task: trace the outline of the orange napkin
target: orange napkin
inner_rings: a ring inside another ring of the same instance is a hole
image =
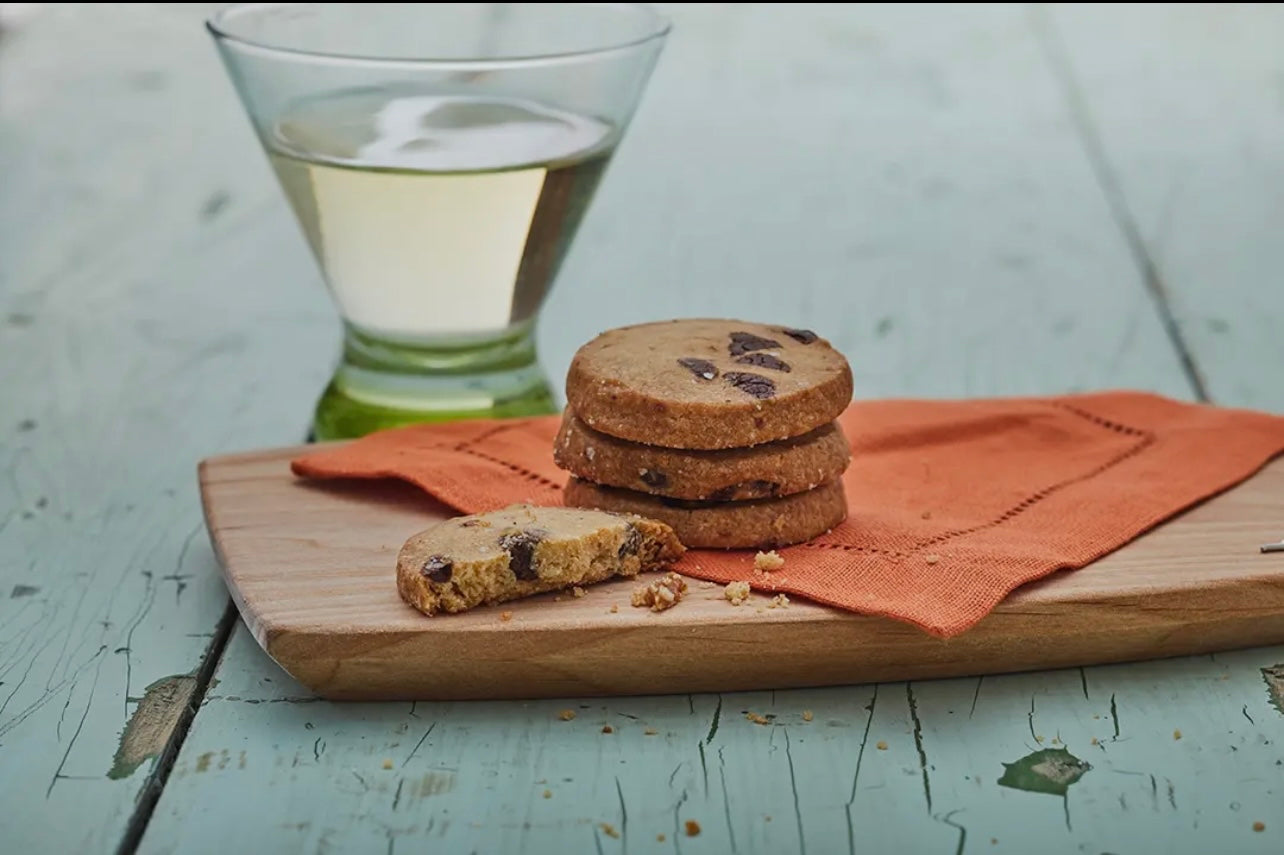
[[[785,568],[763,578],[752,570],[752,552],[691,550],[678,567],[685,575],[723,583],[742,580],[760,590],[787,592],[851,611],[905,620],[941,637],[959,634],[977,623],[1014,588],[1059,570],[1084,566],[1186,508],[1247,478],[1284,448],[1284,417],[1184,403],[1146,394],[1118,392],[1049,398],[952,401],[887,400],[854,403],[840,419],[854,456],[844,477],[850,516],[843,525],[809,543],[784,549]],[[520,502],[559,506],[566,474],[554,465],[551,450],[559,419],[553,416],[527,419],[471,421],[393,429],[310,453],[292,462],[295,474],[315,478],[397,478],[413,482],[449,506],[471,514]]]

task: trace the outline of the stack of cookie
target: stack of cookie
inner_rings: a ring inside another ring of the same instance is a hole
[[[606,332],[580,348],[572,362],[566,385],[568,404],[554,450],[557,465],[573,474],[565,490],[566,505],[635,514],[668,523],[686,546],[701,548],[761,548],[803,542],[834,527],[846,517],[846,504],[840,477],[849,463],[849,445],[834,420],[851,401],[852,375],[845,357],[812,331],[729,320],[688,319],[626,327]]]

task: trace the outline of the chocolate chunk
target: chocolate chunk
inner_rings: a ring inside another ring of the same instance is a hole
[[[778,341],[761,337],[747,332],[731,332],[730,337],[729,352],[732,357],[737,357],[749,352],[781,347]]]
[[[787,373],[791,372],[791,367],[781,359],[769,353],[751,353],[740,357],[735,360],[738,364],[746,364],[769,369],[780,371]]]
[[[509,554],[509,569],[518,580],[531,581],[538,579],[533,553],[536,545],[549,535],[545,530],[532,528],[503,535],[499,540],[499,546]]]
[[[776,391],[774,382],[770,379],[759,374],[740,372],[728,372],[723,375],[726,380],[738,389],[757,399],[767,399],[773,397]]]
[[[426,578],[435,583],[445,583],[451,580],[453,572],[453,561],[447,557],[439,554],[429,557],[425,562],[421,571]]]
[[[642,469],[640,473],[640,479],[647,485],[654,488],[664,488],[668,483],[668,479],[666,474],[659,471],[647,469]]]
[[[786,335],[792,338],[802,344],[807,345],[815,342],[818,338],[817,334],[810,330],[804,329],[800,329],[782,328],[781,331]]]
[[[737,500],[778,497],[781,484],[772,481],[759,479],[731,485],[721,488],[708,495],[707,500],[721,502]]]
[[[707,380],[711,380],[717,377],[718,371],[715,365],[711,361],[693,357],[684,357],[677,360],[678,363],[689,370],[698,377]]]
[[[637,554],[641,545],[642,537],[640,530],[634,524],[629,524],[625,538],[618,550],[618,557],[622,559],[628,556]]]

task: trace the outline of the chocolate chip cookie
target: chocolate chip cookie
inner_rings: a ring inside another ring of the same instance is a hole
[[[574,509],[515,505],[496,512],[453,518],[410,538],[401,549],[397,564],[397,584],[402,600],[426,614],[461,611],[483,604],[497,603],[545,592],[665,568],[680,557],[685,549],[667,524],[635,516]]]
[[[850,453],[848,442],[834,422],[801,436],[743,449],[701,450],[677,450],[627,441],[593,430],[567,410],[554,446],[554,457],[558,466],[581,478],[602,485],[621,487],[661,496],[687,500],[736,501],[778,497],[808,490],[840,476],[849,463]]]
[[[682,319],[609,330],[581,347],[572,360],[565,389],[571,411],[590,428],[622,439],[678,449],[719,449],[747,447],[806,434],[835,419],[851,403],[852,375],[847,360],[824,339],[809,330],[732,320]]]
[[[846,518],[847,508],[841,480],[833,480],[808,491],[773,499],[739,502],[690,502],[602,486],[572,476],[565,489],[564,501],[569,506],[638,514],[668,524],[686,546],[693,548],[768,548],[802,542],[830,530]]]

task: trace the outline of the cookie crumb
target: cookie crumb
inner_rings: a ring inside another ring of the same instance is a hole
[[[876,743],[877,750],[884,751],[888,749],[888,746],[886,742],[881,740]]]
[[[687,589],[686,581],[678,573],[670,572],[660,579],[634,589],[632,596],[632,606],[647,608],[653,611],[657,612],[669,609],[676,605],[683,597]]]
[[[745,718],[752,723],[763,726],[770,725],[771,723],[770,719],[751,711],[745,713]]]
[[[651,727],[648,727],[643,730],[644,735],[650,736],[659,734],[657,730]]]
[[[1039,745],[1044,743],[1044,736],[1036,734],[1034,738]]]
[[[1257,821],[1252,824],[1252,830],[1255,832],[1263,832],[1266,827],[1264,823],[1260,821]]]
[[[754,560],[754,569],[761,572],[771,572],[780,569],[785,565],[785,561],[783,557],[779,555],[777,551],[773,550],[764,553],[760,551],[756,553]]]
[[[932,517],[932,513],[930,510],[926,510],[921,513],[921,519],[926,520],[930,520]]]
[[[804,710],[802,713],[802,718],[804,722],[811,722],[813,719],[813,713],[809,710]]]
[[[1094,746],[1098,746],[1100,743],[1098,739],[1099,738],[1094,737],[1090,740],[1090,744]]]
[[[706,590],[711,589],[717,587],[716,583],[707,581],[700,581],[697,586],[701,589]],[[698,566],[696,569],[699,570]]]
[[[1062,743],[1059,737],[1054,737],[1051,742],[1052,745],[1061,745]]]
[[[619,831],[610,823],[603,822],[599,824],[602,832],[614,839],[619,839],[620,835]]]
[[[563,721],[570,721],[576,718],[576,714],[574,710],[568,709],[563,709],[558,713],[558,717]]]
[[[513,616],[513,611],[502,611],[499,616],[502,622],[507,622],[512,620]]]
[[[788,597],[785,594],[781,593],[775,596],[768,605],[767,608],[788,608],[790,604]]]
[[[747,582],[739,581],[729,583],[724,590],[724,597],[734,606],[739,606],[749,599],[750,593],[750,587]]]
[[[666,839],[666,835],[663,833],[658,833],[656,838],[657,842],[663,843]]]
[[[1182,737],[1182,733],[1180,729],[1174,729],[1173,734],[1173,740],[1180,740]]]
[[[686,834],[689,837],[693,837],[699,835],[701,832],[701,828],[698,822],[692,819],[686,820],[684,825]]]
[[[601,732],[605,734],[609,734],[614,733],[614,729],[611,725],[607,724],[602,727]]]
[[[587,590],[580,586],[576,586],[572,588],[572,593],[573,597],[577,598],[582,598],[588,594]]]
[[[551,799],[553,795],[552,791],[549,789],[544,789],[542,794],[544,799]]]
[[[390,770],[394,768],[393,760],[389,759],[384,759],[382,763],[382,768],[385,770]]]
[[[933,565],[940,561],[940,556],[936,554],[929,554],[924,556],[924,560],[926,564]]]
[[[618,604],[612,604],[609,610],[609,613],[614,614],[618,613],[619,609]]]

